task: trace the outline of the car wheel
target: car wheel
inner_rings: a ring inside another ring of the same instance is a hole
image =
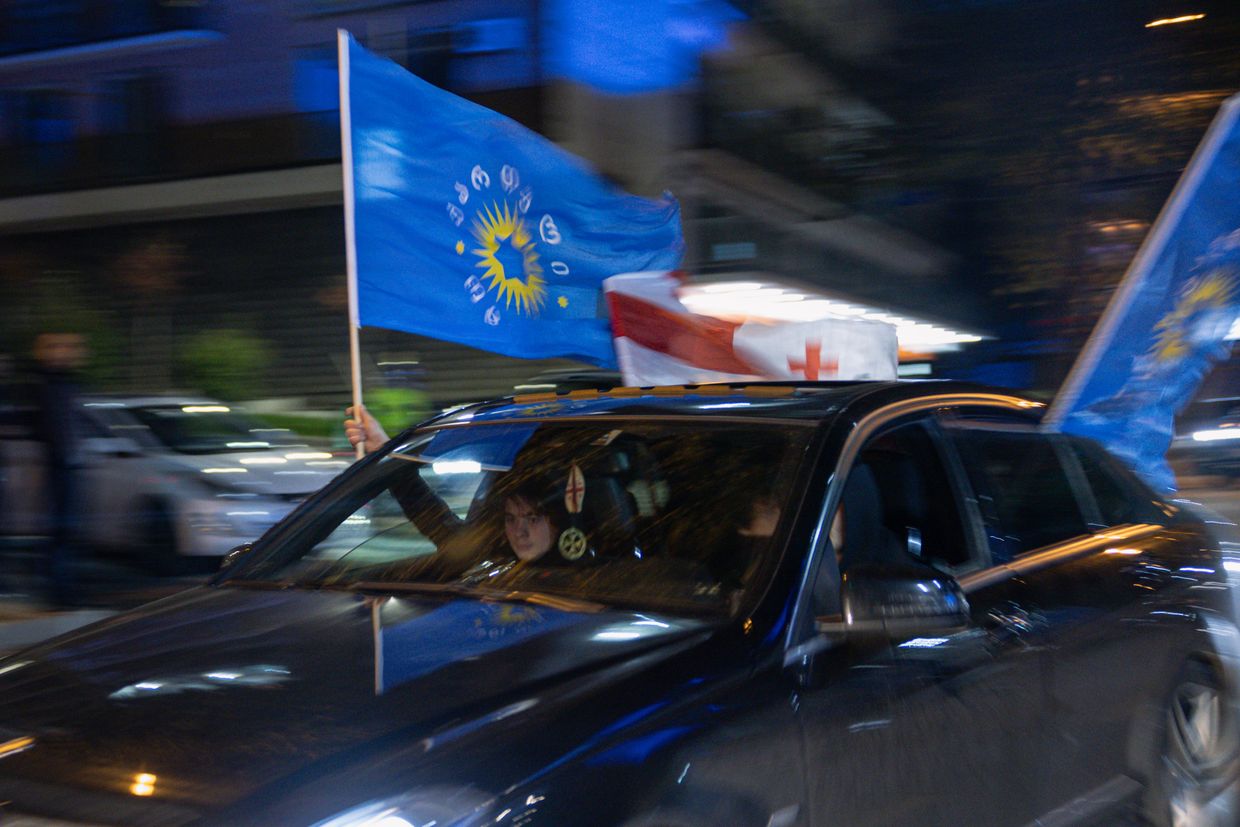
[[[1155,771],[1147,811],[1150,822],[1158,827],[1231,827],[1240,822],[1240,734],[1234,700],[1218,669],[1198,660],[1186,665],[1177,685],[1169,697],[1163,717],[1162,749]]]

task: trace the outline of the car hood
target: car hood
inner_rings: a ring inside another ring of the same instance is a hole
[[[321,488],[349,465],[347,460],[330,456],[327,452],[291,449],[283,450],[205,454],[167,454],[164,459],[178,470],[204,476],[214,485],[262,496],[282,496],[308,494]]]
[[[60,789],[128,795],[148,774],[162,802],[221,807],[310,764],[395,733],[417,739],[472,720],[480,722],[505,705],[537,699],[562,680],[645,653],[657,661],[683,648],[671,644],[710,633],[709,623],[623,611],[579,613],[517,603],[433,598],[391,598],[332,591],[269,591],[234,588],[198,588],[103,622],[0,662],[0,742],[33,745],[0,758],[0,792],[20,802],[22,789]]]

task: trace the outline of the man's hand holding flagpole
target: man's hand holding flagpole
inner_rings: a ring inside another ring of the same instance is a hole
[[[348,417],[344,423],[346,439],[358,450],[359,457],[367,453],[374,453],[390,439],[382,426],[363,406],[350,406],[346,411]]]

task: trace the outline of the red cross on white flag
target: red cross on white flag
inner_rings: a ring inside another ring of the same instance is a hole
[[[580,513],[584,499],[585,487],[584,476],[578,464],[573,464],[570,469],[565,491],[565,506],[568,513],[573,514]]]

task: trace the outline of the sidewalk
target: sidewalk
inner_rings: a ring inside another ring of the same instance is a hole
[[[87,608],[61,611],[46,609],[24,597],[7,595],[0,595],[0,656],[5,656],[15,651],[116,614],[117,610],[100,608]]]
[[[0,571],[0,658],[29,646],[197,584],[205,578],[156,578],[91,557],[75,561],[75,579],[85,604],[80,608],[64,610],[50,608],[39,595],[43,590],[37,571],[36,552],[26,548],[9,546],[3,549],[3,567]]]

